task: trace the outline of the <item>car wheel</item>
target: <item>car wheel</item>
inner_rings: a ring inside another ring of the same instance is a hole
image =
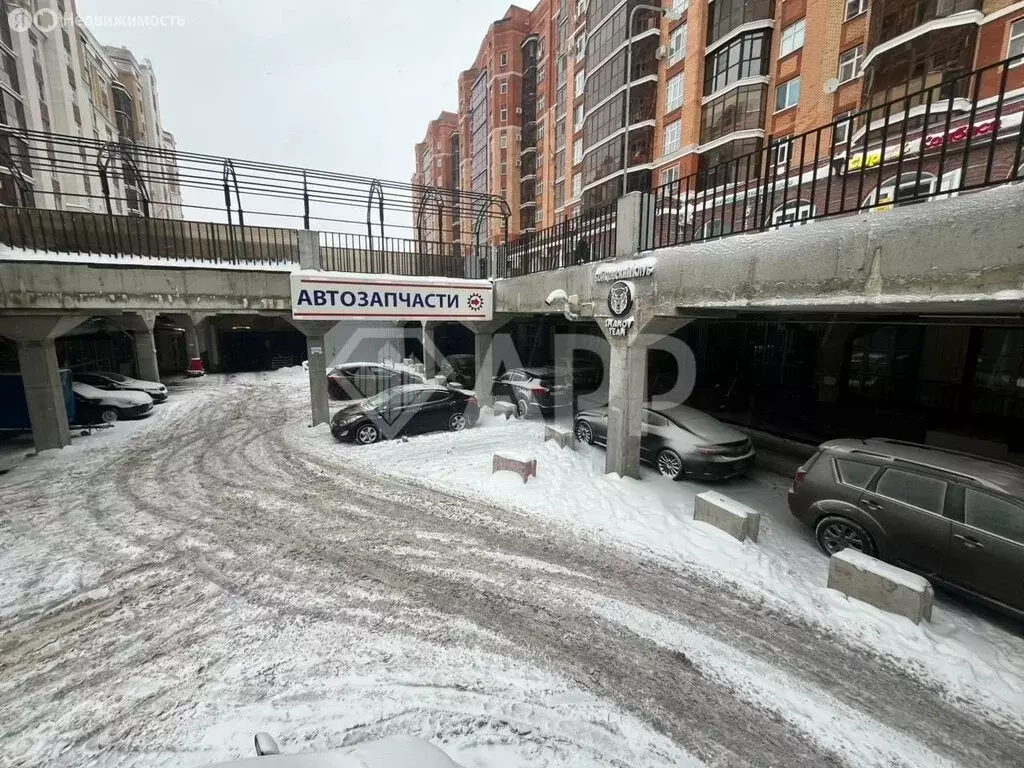
[[[448,424],[449,431],[458,432],[465,430],[469,424],[467,417],[462,413],[456,413],[451,415]]]
[[[577,441],[585,444],[592,445],[594,441],[594,435],[592,427],[586,420],[580,420],[576,422],[574,431]]]
[[[828,516],[819,521],[815,529],[815,536],[819,545],[824,552],[831,555],[848,548],[855,549],[873,557],[877,551],[874,541],[865,528],[859,524],[846,518],[835,516]]]
[[[529,402],[524,398],[519,398],[516,402],[516,414],[517,418],[528,419],[530,414]]]
[[[106,408],[101,411],[100,416],[101,421],[108,424],[117,422],[119,420],[120,416],[119,412],[113,408]]]
[[[355,432],[355,440],[360,444],[367,445],[375,443],[380,439],[380,432],[374,425],[367,423],[358,427]]]
[[[682,477],[683,473],[683,468],[682,461],[679,455],[673,450],[665,449],[658,453],[656,460],[656,465],[658,470],[661,475],[676,480]]]

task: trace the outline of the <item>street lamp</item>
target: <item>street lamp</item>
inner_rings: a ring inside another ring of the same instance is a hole
[[[625,101],[625,124],[623,158],[623,186],[622,195],[626,194],[628,187],[629,150],[630,112],[631,91],[632,83],[632,53],[633,31],[636,11],[644,10],[661,14],[670,22],[680,20],[683,15],[671,9],[647,4],[639,4],[632,8],[628,16],[627,31],[627,49],[626,71],[627,83]]]

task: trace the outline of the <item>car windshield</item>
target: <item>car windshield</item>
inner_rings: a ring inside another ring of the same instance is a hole
[[[108,379],[114,381],[118,383],[124,383],[128,381],[128,377],[122,375],[117,373],[107,372],[99,372],[94,375]]]
[[[365,410],[376,410],[386,406],[399,390],[397,389],[392,389],[368,397],[361,402],[361,407]]]

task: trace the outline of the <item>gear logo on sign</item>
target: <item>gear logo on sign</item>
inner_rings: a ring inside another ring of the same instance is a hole
[[[480,294],[474,293],[469,296],[468,302],[469,308],[474,311],[483,311],[483,300]]]
[[[609,293],[608,302],[609,308],[613,316],[620,318],[629,313],[633,305],[633,299],[630,285],[624,281],[618,281],[612,285]]]

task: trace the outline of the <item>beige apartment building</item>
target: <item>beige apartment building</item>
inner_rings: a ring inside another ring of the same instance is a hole
[[[711,188],[733,180],[743,162],[731,162],[780,143],[778,163],[792,165],[787,139],[824,126],[817,156],[840,151],[864,133],[849,115],[916,93],[961,115],[1002,88],[1004,94],[1024,89],[1024,66],[1007,70],[1006,83],[986,76],[974,94],[964,74],[1024,52],[1024,1],[1004,0],[661,0],[662,13],[640,8],[640,0],[541,0],[532,12],[514,6],[488,29],[472,68],[459,75],[457,128],[448,139],[458,147],[459,174],[450,178],[462,188],[503,196],[511,206],[510,239],[540,230],[615,201],[625,189],[646,191],[687,177],[695,188]],[[473,222],[461,221],[447,235],[469,245]],[[445,186],[448,180],[421,176],[422,183]],[[492,224],[487,240],[498,242],[497,226]]]
[[[174,137],[162,129],[156,79],[149,61],[138,62],[129,49],[104,47],[79,18],[74,0],[0,0],[0,103],[0,128],[10,129],[10,135],[0,137],[0,159],[6,149],[14,163],[0,162],[0,203],[106,213],[98,165],[105,166],[113,214],[143,214],[142,185],[150,197],[150,216],[182,218],[179,175],[172,152]],[[19,129],[88,139],[106,145],[106,149],[66,142],[14,136]],[[28,14],[27,18],[38,18],[41,10],[45,24],[11,26],[11,12]],[[161,155],[138,153],[137,145],[155,148]]]

